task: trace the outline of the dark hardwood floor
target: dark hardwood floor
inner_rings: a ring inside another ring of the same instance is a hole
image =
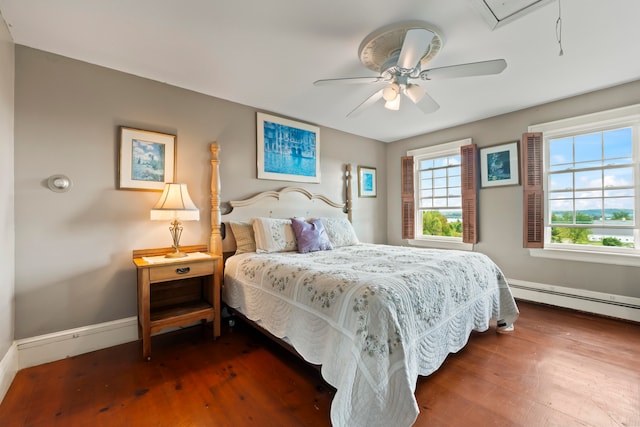
[[[0,406],[0,426],[265,426],[330,426],[329,411],[334,390],[325,384],[316,370],[241,322],[233,328],[223,327],[223,336],[213,342],[211,328],[196,327],[154,337],[152,343],[152,361],[142,360],[141,342],[134,342],[22,370],[18,374]],[[496,334],[495,328],[483,333],[473,333],[464,350],[450,356],[436,373],[418,379],[416,395],[421,412],[415,426],[640,426],[640,325],[519,301],[521,315],[512,334]]]

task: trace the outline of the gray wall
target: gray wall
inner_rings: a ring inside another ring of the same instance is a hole
[[[479,233],[480,241],[475,250],[489,255],[503,270],[508,278],[636,297],[640,297],[639,268],[556,260],[531,257],[522,244],[522,186],[481,189],[479,193]],[[638,103],[640,99],[640,81],[627,84],[504,115],[393,143],[389,147],[387,155],[388,195],[388,240],[390,244],[406,244],[401,238],[400,203],[400,158],[407,150],[471,137],[480,148],[492,145],[518,140],[527,129],[531,125]]]
[[[1,237],[13,242],[12,179],[15,183],[15,320],[9,313],[13,312],[13,251],[0,261],[4,267],[0,276],[0,317],[0,352],[12,341],[14,323],[16,340],[136,315],[135,273],[130,250],[170,245],[168,225],[147,219],[159,193],[117,190],[118,125],[177,134],[177,180],[188,183],[192,197],[201,210],[201,222],[186,222],[182,244],[208,243],[209,223],[210,142],[217,141],[221,147],[222,200],[238,199],[263,190],[279,188],[296,183],[256,180],[255,112],[253,108],[21,46],[15,48],[15,112],[11,110],[13,48],[6,28],[2,28],[0,97],[3,121],[15,114],[15,137],[6,122],[0,122],[3,200],[0,204]],[[635,103],[640,99],[640,82],[634,83],[389,144],[321,127],[322,183],[301,185],[340,200],[343,196],[342,171],[346,162],[378,168],[378,198],[354,200],[354,223],[359,236],[364,242],[404,244],[400,237],[399,159],[409,149],[470,137],[481,147],[519,139],[528,125]],[[530,258],[521,241],[521,190],[520,186],[480,190],[480,242],[475,249],[491,256],[511,278],[639,297],[636,268]],[[56,173],[68,174],[75,184],[69,193],[53,193],[45,187],[45,179]],[[15,149],[15,176],[10,160]],[[354,176],[353,194],[357,196],[357,180]]]
[[[17,339],[123,318],[136,315],[136,277],[130,254],[133,249],[170,246],[168,224],[149,220],[149,211],[160,195],[155,192],[117,190],[118,125],[177,134],[177,179],[188,184],[191,196],[201,211],[201,222],[186,222],[181,244],[208,243],[209,231],[210,143],[216,141],[221,145],[222,200],[239,199],[260,191],[298,184],[281,181],[256,180],[256,109],[22,46],[16,46],[15,125],[15,194],[16,236],[15,285],[16,302],[15,335]],[[311,191],[324,193],[336,200],[343,200],[343,170],[346,161],[378,168],[379,183],[385,183],[385,144],[321,127],[321,184],[302,184]],[[356,200],[356,230],[363,241],[381,243],[386,240],[386,199],[383,185],[378,198]],[[74,184],[69,193],[55,193],[47,189],[44,180],[56,173],[68,174]],[[3,169],[2,175],[12,176]]]
[[[5,22],[0,15],[0,241],[2,245],[0,252],[0,361],[4,357],[13,341],[14,335],[14,264],[15,260],[14,219],[14,69],[14,45]]]

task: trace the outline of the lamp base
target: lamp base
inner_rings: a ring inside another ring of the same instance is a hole
[[[167,258],[180,258],[187,257],[187,253],[180,252],[179,247],[179,242],[182,232],[183,228],[180,223],[178,219],[174,219],[171,224],[169,228],[172,237],[173,243],[172,247],[174,248],[174,252],[169,253],[164,256]]]
[[[176,251],[177,252],[172,252],[165,255],[165,258],[180,258],[187,257],[188,255],[187,253]]]

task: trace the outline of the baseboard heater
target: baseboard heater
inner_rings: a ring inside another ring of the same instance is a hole
[[[530,282],[513,279],[508,279],[514,297],[525,300],[553,305],[632,321],[640,323],[640,298],[611,294]]]

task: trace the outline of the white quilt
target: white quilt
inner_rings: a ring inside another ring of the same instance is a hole
[[[308,362],[322,365],[321,374],[337,391],[332,403],[331,418],[334,427],[409,426],[414,423],[419,411],[414,393],[418,375],[429,375],[440,366],[449,353],[458,351],[465,345],[472,330],[487,331],[490,319],[503,320],[510,326],[518,317],[518,310],[501,270],[487,257],[481,253],[380,245],[360,244],[327,251],[299,254],[294,252],[262,254],[249,253],[231,257],[226,262],[223,297],[225,302],[278,337],[287,339]]]

